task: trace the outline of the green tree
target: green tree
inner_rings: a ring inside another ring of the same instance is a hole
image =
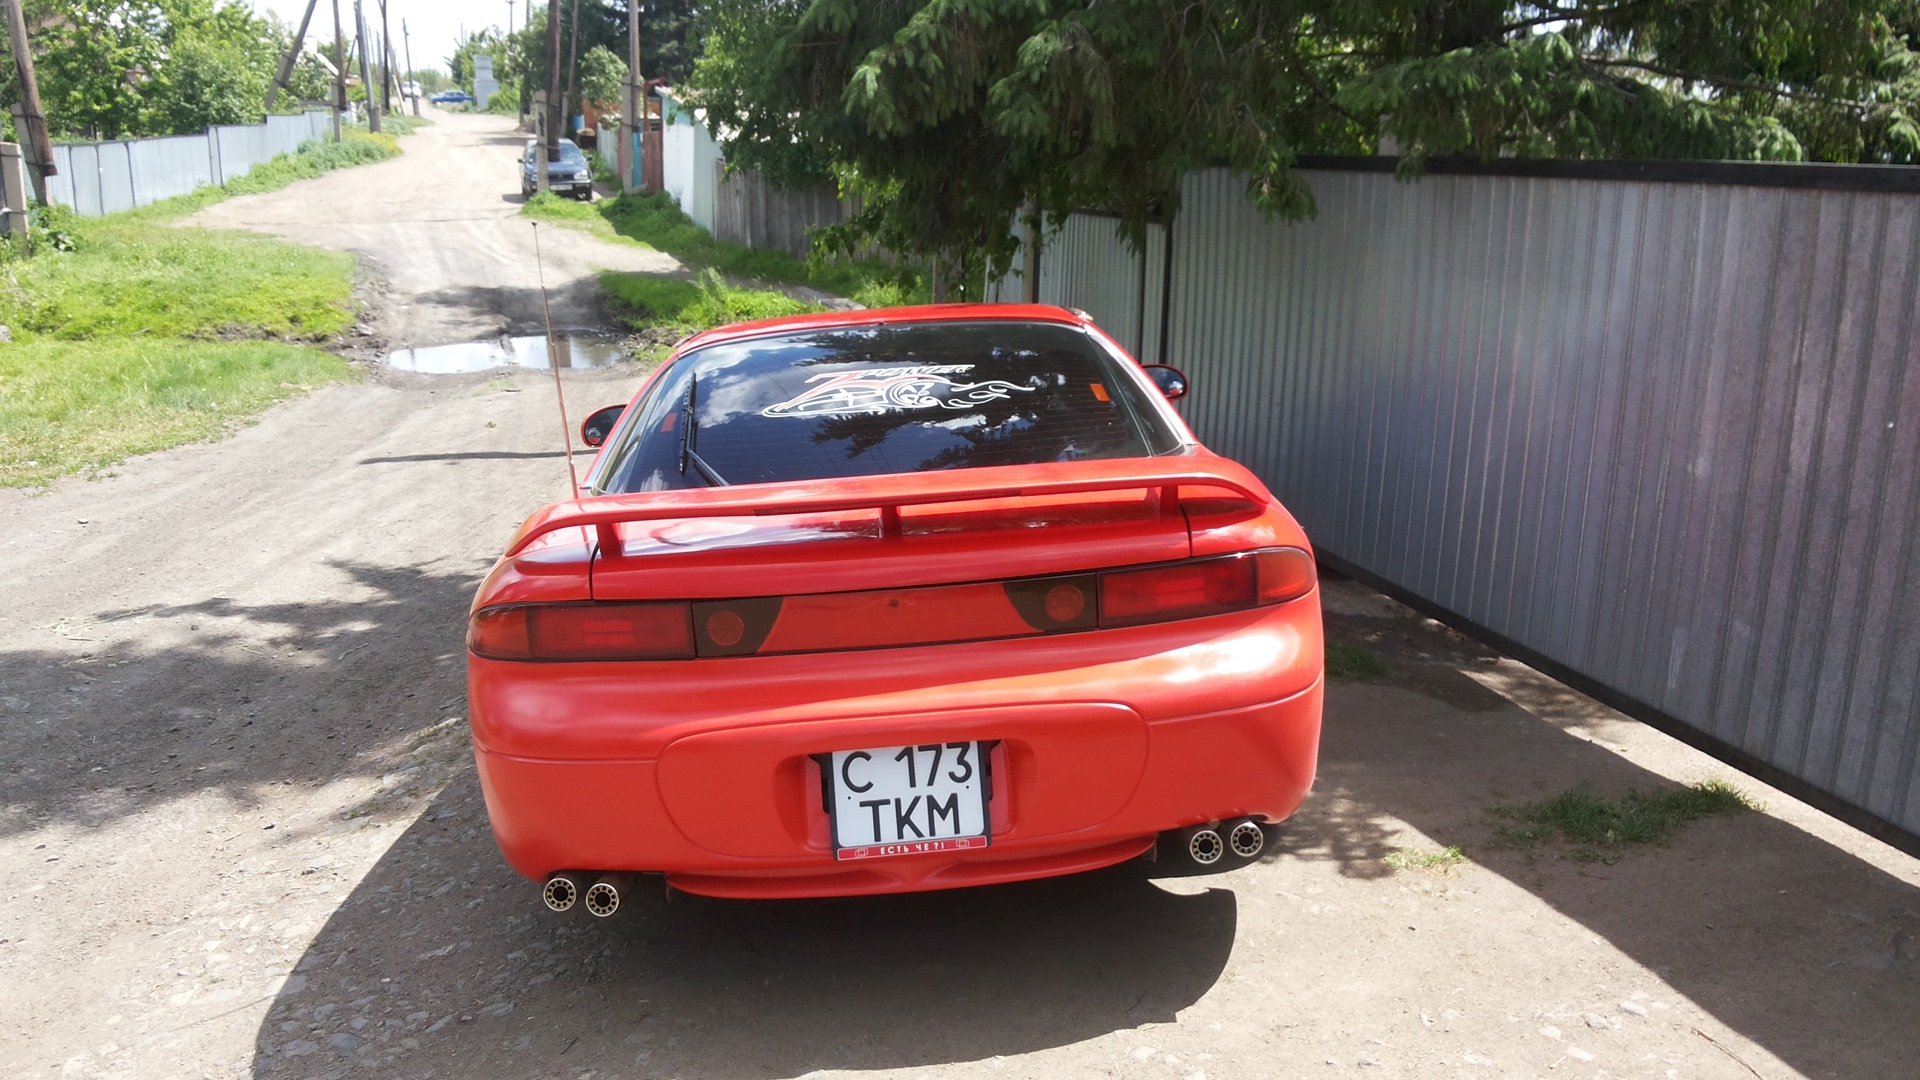
[[[290,36],[283,26],[255,15],[241,0],[29,0],[25,10],[51,134],[64,139],[115,138],[197,133],[210,124],[257,122],[261,115],[265,90]],[[17,100],[17,76],[10,55],[0,65],[5,96]]]
[[[147,93],[166,56],[167,19],[161,6],[146,0],[43,0],[27,3],[25,10],[49,132],[58,139],[123,138],[153,133],[152,107]],[[5,67],[10,81],[17,79],[10,54]]]
[[[605,46],[596,46],[579,59],[579,96],[584,101],[607,104],[618,109],[623,101],[623,88],[628,76],[627,64]]]
[[[866,197],[866,211],[850,226],[827,234],[829,244],[871,239],[906,254],[956,253],[1002,266],[1015,248],[1009,225],[1025,207],[1055,218],[1083,205],[1111,207],[1136,241],[1153,215],[1177,211],[1181,175],[1222,160],[1246,179],[1250,195],[1272,214],[1308,215],[1312,199],[1291,168],[1299,153],[1369,153],[1386,138],[1400,145],[1410,175],[1431,155],[1920,161],[1914,0],[1306,0],[875,0],[719,0],[703,8],[706,46],[690,87],[733,164],[764,169],[788,184],[833,177]]]
[[[664,79],[671,85],[685,78],[692,71],[694,49],[689,40],[694,28],[691,0],[645,0],[640,7],[643,76],[649,80]],[[546,7],[536,3],[524,26],[508,37],[504,48],[496,58],[496,76],[505,85],[520,86],[523,101],[530,101],[532,93],[547,87]],[[579,10],[580,41],[579,46],[580,79],[588,77],[588,57],[598,48],[620,63],[623,73],[628,52],[626,0],[582,0]],[[573,5],[570,0],[562,6],[562,61],[569,55]],[[601,100],[616,102],[623,99],[618,90]],[[575,91],[594,99],[580,84]]]
[[[210,125],[256,123],[262,117],[265,92],[277,69],[279,57],[290,42],[290,35],[275,23],[253,14],[249,8],[231,0],[216,6],[211,0],[167,0],[167,53],[148,90],[156,127],[169,133],[199,132]]]

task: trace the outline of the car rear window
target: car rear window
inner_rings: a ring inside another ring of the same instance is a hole
[[[626,492],[1104,458],[1146,457],[1178,450],[1181,440],[1118,359],[1080,328],[1057,324],[995,321],[843,327],[764,337],[710,346],[681,358],[650,391],[603,470],[602,492]]]

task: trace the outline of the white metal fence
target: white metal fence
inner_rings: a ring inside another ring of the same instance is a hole
[[[328,112],[310,111],[301,114],[269,117],[260,125],[218,125],[199,135],[54,145],[57,175],[48,178],[48,199],[85,216],[98,216],[145,206],[156,201],[192,192],[200,186],[225,184],[278,155],[297,151],[304,142],[325,136],[331,126]]]

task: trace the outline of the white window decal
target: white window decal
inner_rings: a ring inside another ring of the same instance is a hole
[[[794,398],[762,409],[760,414],[767,417],[868,414],[877,415],[895,411],[940,409],[965,410],[989,401],[1006,399],[1016,392],[1032,392],[1037,387],[996,379],[974,382],[961,381],[975,366],[966,364],[867,369],[815,375],[808,379],[809,389]]]

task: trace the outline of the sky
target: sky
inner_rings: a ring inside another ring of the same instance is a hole
[[[412,68],[422,70],[431,67],[446,71],[445,59],[451,55],[463,27],[469,34],[490,26],[505,30],[510,10],[505,0],[386,0],[388,23],[397,55],[403,42],[402,19],[411,36]],[[296,27],[305,9],[305,0],[249,0],[254,11],[274,14],[291,27]],[[332,40],[332,0],[319,0],[308,34],[309,47],[320,37]],[[378,35],[379,0],[361,0],[370,31]],[[352,37],[353,0],[338,0],[347,36]],[[523,27],[529,0],[519,0],[512,8],[513,27]]]

